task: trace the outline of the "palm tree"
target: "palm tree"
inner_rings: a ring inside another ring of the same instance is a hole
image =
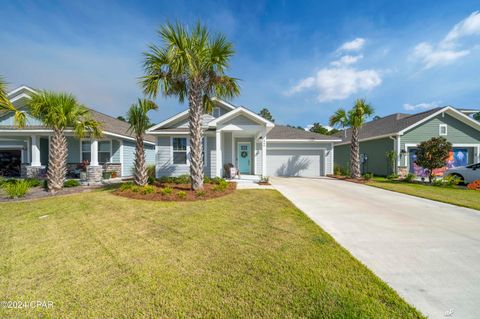
[[[138,99],[138,103],[131,106],[127,113],[127,121],[130,125],[129,130],[135,134],[136,139],[135,162],[135,170],[134,179],[136,184],[142,186],[147,185],[147,172],[145,162],[144,137],[144,133],[150,126],[150,122],[147,113],[151,110],[155,110],[159,107],[153,102],[146,99]]]
[[[330,126],[339,126],[343,128],[350,127],[351,129],[350,158],[350,165],[351,177],[357,179],[361,177],[360,166],[360,157],[359,134],[359,130],[363,125],[368,117],[372,116],[374,112],[373,108],[363,99],[357,99],[353,108],[347,112],[341,108],[336,111],[333,116],[330,117]]]
[[[198,23],[194,29],[190,31],[178,23],[174,25],[168,24],[161,27],[158,32],[162,41],[162,46],[151,45],[149,51],[145,53],[144,69],[146,74],[141,81],[144,92],[150,96],[156,97],[159,91],[165,96],[176,96],[182,104],[188,97],[189,110],[190,156],[190,170],[192,189],[203,189],[203,174],[202,141],[203,130],[201,124],[201,117],[203,113],[211,110],[213,104],[210,98],[214,95],[228,99],[238,95],[240,91],[237,79],[227,76],[225,72],[229,64],[229,60],[234,53],[233,46],[223,35],[211,36],[206,27]]]
[[[0,76],[0,110],[3,110],[10,111],[14,112],[14,118],[16,125],[20,127],[24,127],[26,124],[26,117],[25,113],[20,111],[16,109],[10,101],[7,96],[6,89],[6,84],[8,84],[4,81],[3,77]]]
[[[42,121],[45,125],[53,130],[53,134],[49,148],[49,163],[47,172],[48,190],[54,193],[62,188],[67,170],[66,166],[67,152],[67,141],[64,132],[67,129],[72,129],[75,135],[80,138],[86,137],[88,133],[93,138],[101,137],[102,133],[99,122],[92,119],[89,110],[78,103],[76,99],[73,95],[65,93],[58,93],[46,91],[42,91],[33,96],[29,104],[30,112],[32,115]]]

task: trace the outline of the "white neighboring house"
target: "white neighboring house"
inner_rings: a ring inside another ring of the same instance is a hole
[[[203,145],[205,175],[212,177],[224,177],[224,165],[230,163],[239,170],[242,175],[273,176],[294,176],[317,177],[333,173],[333,143],[341,140],[336,137],[323,135],[285,126],[276,125],[244,107],[235,105],[214,97],[214,107],[211,114],[204,114],[202,120],[204,132]],[[189,128],[188,109],[173,116],[150,128],[146,133],[156,136],[156,176],[176,176],[189,173]]]
[[[93,118],[102,124],[103,138],[99,139],[93,139],[87,138],[79,139],[75,137],[71,129],[65,130],[68,150],[67,163],[69,175],[74,176],[78,175],[80,164],[85,160],[89,162],[87,170],[96,172],[95,180],[104,171],[115,171],[117,176],[127,178],[133,176],[135,143],[135,138],[129,130],[129,124],[89,108]],[[40,177],[44,176],[48,163],[49,142],[53,132],[40,121],[27,114],[27,125],[23,128],[19,128],[14,125],[13,112],[0,112],[0,176],[7,176]],[[32,95],[38,93],[33,89],[26,86],[21,86],[6,95],[17,109],[24,110]],[[151,136],[145,136],[145,146],[146,160],[147,164],[155,164],[155,139]]]

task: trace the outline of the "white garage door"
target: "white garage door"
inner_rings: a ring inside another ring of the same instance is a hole
[[[325,175],[324,168],[325,159],[323,150],[267,150],[267,172],[269,176],[293,176],[314,177],[323,176]]]

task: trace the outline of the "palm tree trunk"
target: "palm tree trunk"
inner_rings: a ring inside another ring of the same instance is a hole
[[[67,154],[67,141],[64,135],[62,130],[54,129],[53,131],[53,135],[51,139],[51,143],[49,146],[49,160],[47,173],[48,189],[51,193],[55,193],[59,190],[63,188],[64,183],[67,170],[66,166]]]
[[[203,190],[203,185],[204,173],[203,169],[202,146],[201,140],[202,138],[202,128],[201,117],[203,113],[203,99],[201,89],[201,85],[198,83],[192,83],[190,90],[189,101],[189,121],[190,125],[189,129],[190,133],[190,164],[191,186],[193,190]]]
[[[355,179],[357,179],[361,177],[360,170],[360,158],[358,134],[359,134],[358,129],[359,128],[353,127],[352,128],[351,148],[350,155],[350,165],[351,177]]]
[[[142,135],[136,137],[135,161],[134,164],[135,169],[134,178],[135,184],[142,186],[146,186],[148,178],[146,169],[145,160],[145,156],[143,136]]]

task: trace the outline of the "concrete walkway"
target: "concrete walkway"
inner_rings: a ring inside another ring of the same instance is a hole
[[[326,178],[315,179],[297,178],[272,178],[273,185],[320,226],[329,233],[344,247],[399,293],[404,299],[430,318],[480,318],[480,211],[468,209],[344,181]]]

